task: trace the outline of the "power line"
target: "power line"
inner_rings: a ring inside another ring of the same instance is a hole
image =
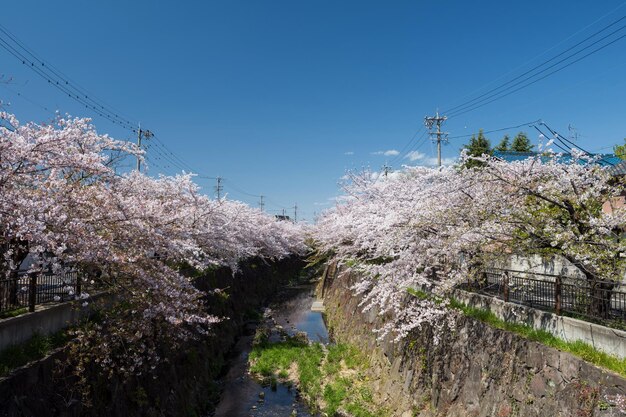
[[[34,52],[12,34],[4,27],[0,25],[0,46],[49,83],[60,91],[98,115],[135,133],[140,132],[135,123],[120,115],[120,112],[96,98],[85,89],[79,86],[52,65],[45,62]],[[172,165],[184,170],[196,171],[165,146],[159,139],[155,138],[162,148],[161,156],[167,160]]]
[[[571,150],[564,147],[560,144],[557,142],[553,142],[553,144],[566,153],[570,153]],[[542,136],[546,138],[548,137],[537,125],[533,126],[540,134]]]
[[[20,92],[15,90],[15,89],[10,88],[6,83],[0,83],[1,86],[16,95],[22,99],[39,108],[56,117],[56,113],[45,106],[27,97]]]
[[[482,98],[488,99],[494,95],[493,93],[514,82],[523,78],[527,75],[544,66],[563,55],[579,46],[604,31],[615,25],[625,19],[626,19],[626,15],[613,22],[591,35],[567,49],[538,65],[510,80],[478,96],[471,100],[448,109],[447,109],[445,113],[453,114],[482,101]],[[618,32],[626,26],[622,26],[622,27],[578,51],[570,55],[550,66],[535,74],[525,79],[528,79],[538,75],[546,71],[564,61],[582,52],[588,48],[596,44]],[[522,80],[501,91],[502,92],[517,85],[525,80]]]
[[[24,65],[30,64],[30,68],[42,78],[72,99],[85,106],[85,108],[92,110],[102,117],[107,119],[113,123],[132,130],[134,131],[131,125],[125,122],[117,120],[114,116],[110,115],[103,107],[99,108],[87,102],[80,96],[71,91],[62,83],[55,79],[35,65],[35,63],[29,60],[4,40],[5,39],[0,38],[0,46],[9,52],[19,60],[21,60]]]
[[[521,86],[505,94],[501,94],[503,93],[511,88],[529,80],[542,73],[546,70],[554,67],[554,64],[538,73],[533,75],[510,86],[499,92],[484,98],[471,107],[464,109],[460,109],[449,116],[452,117],[456,117],[475,110],[515,93],[567,68],[617,42],[626,37],[626,34],[625,34],[600,47],[565,65],[550,72],[543,76]],[[559,63],[563,61],[562,59]]]
[[[547,128],[554,136],[558,140],[567,145],[566,143],[570,144],[572,147],[577,148],[588,155],[594,156],[597,155],[586,150],[579,145],[571,141],[556,131],[550,128],[545,122],[540,123]],[[601,159],[598,163],[603,163],[613,167],[614,164],[608,161]]]
[[[233,184],[232,180],[228,180],[224,182],[227,184],[228,184],[229,188],[231,188],[243,195],[245,195],[251,197],[257,198],[262,197],[258,194],[255,194],[245,191],[238,187]]]
[[[413,135],[405,145],[403,146],[398,155],[391,160],[390,163],[394,163],[397,159],[401,159],[403,155],[407,149],[410,149],[411,145],[420,132],[424,131],[423,135],[426,131],[425,132],[425,127],[422,125]]]
[[[527,126],[530,127],[537,123],[541,123],[541,119],[539,119],[534,121],[512,126],[496,129],[487,131],[483,131],[483,134],[487,134],[514,129]],[[464,138],[474,136],[478,134],[479,132],[469,134],[452,136],[448,137],[448,139],[453,139]]]
[[[272,205],[272,206],[277,207],[284,210],[285,209],[287,208],[286,205],[283,205],[278,203],[274,201],[269,199],[270,198],[266,198],[266,201]]]
[[[138,134],[138,144],[141,148],[141,138],[147,138],[147,133],[155,140],[143,146],[146,150],[150,150],[156,155],[148,157],[147,152],[143,158],[152,165],[165,171],[175,169],[202,174],[197,170],[193,169],[188,163],[171,150],[156,136],[152,132],[138,128],[136,124],[113,107],[107,104],[73,81],[66,75],[52,65],[46,62],[8,30],[0,24],[0,46],[43,79],[73,100],[113,123]],[[216,191],[220,199],[223,188],[223,177],[211,177],[203,175],[198,178],[217,179]],[[253,197],[261,196],[247,192],[228,181],[229,187],[242,194]],[[17,95],[49,112],[48,108],[30,100],[17,91]],[[140,164],[139,158],[136,164],[139,170]]]
[[[193,169],[187,164],[179,157],[174,154],[155,134],[153,137],[155,139],[154,143],[155,149],[161,156],[165,160],[170,164],[178,169],[178,170],[183,171],[198,173],[198,171]]]
[[[409,141],[402,149],[398,155],[393,158],[390,162],[392,164],[405,157],[409,153],[414,150],[419,149],[426,141],[428,131],[423,125],[413,136]],[[422,133],[417,140],[414,147],[410,147],[412,143],[415,139],[421,130]]]
[[[145,149],[149,150],[155,154],[155,159],[163,162],[166,168],[173,168],[173,172],[176,173],[187,170],[182,166],[175,160],[169,156],[167,152],[162,149],[158,143],[152,142],[151,144],[147,144]]]
[[[488,101],[487,102],[453,115],[449,117],[455,117],[477,109],[498,100],[510,95],[542,80],[582,60],[591,55],[592,55],[626,37],[626,35],[622,35],[622,36],[602,46],[570,63],[547,74],[512,91]]]
[[[54,86],[74,100],[94,111],[102,117],[106,118],[113,122],[131,130],[135,129],[136,124],[124,117],[120,115],[120,112],[96,98],[90,93],[71,80],[52,65],[44,61],[31,49],[18,39],[3,26],[0,25],[0,46],[6,50],[23,64],[27,66],[50,84]]]
[[[513,73],[519,69],[532,62],[551,51],[560,45],[575,37],[577,35],[583,32],[597,23],[601,21],[623,7],[626,3],[625,1],[618,6],[609,12],[601,16],[586,26],[573,33],[564,39],[558,42],[554,45],[539,54],[519,65],[513,69],[500,76],[465,95],[460,99],[465,99],[466,97],[470,97],[484,88],[509,75]]]

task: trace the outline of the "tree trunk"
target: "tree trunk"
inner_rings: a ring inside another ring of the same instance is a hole
[[[594,280],[595,281],[589,281],[589,288],[590,302],[588,306],[588,314],[594,317],[604,319],[611,319],[611,302],[612,292],[615,286],[615,282],[611,282]]]
[[[616,284],[614,281],[602,280],[595,274],[589,271],[579,262],[570,258],[566,258],[571,262],[581,271],[583,272],[587,280],[587,290],[585,295],[586,313],[589,316],[600,319],[611,319],[611,301],[613,289],[615,288]],[[574,300],[575,305],[578,304],[578,300]]]

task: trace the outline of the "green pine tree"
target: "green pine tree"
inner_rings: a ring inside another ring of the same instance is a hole
[[[534,146],[530,142],[525,132],[519,132],[514,138],[511,146],[511,150],[517,152],[530,152]]]
[[[483,155],[491,155],[493,151],[491,147],[491,142],[484,136],[482,128],[477,135],[479,136],[472,135],[469,144],[463,146],[467,151],[468,155],[472,156],[479,157]],[[482,162],[470,159],[466,162],[465,167],[470,168],[475,167],[479,167],[485,165]]]
[[[626,138],[624,138],[624,144],[620,145],[615,145],[613,149],[614,154],[618,157],[623,160],[626,160]]]
[[[503,151],[505,152],[511,150],[509,149],[510,145],[510,140],[508,135],[505,135],[501,141],[494,149],[495,150],[499,151]]]

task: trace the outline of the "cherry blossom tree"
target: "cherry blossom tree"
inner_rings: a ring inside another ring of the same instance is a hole
[[[59,119],[50,125],[21,124],[12,114],[0,113],[0,212],[0,235],[3,245],[3,271],[12,278],[28,252],[35,258],[30,272],[42,274],[44,266],[58,273],[71,266],[101,284],[117,301],[114,306],[103,311],[103,320],[76,331],[77,340],[73,345],[78,375],[89,363],[97,363],[108,376],[138,374],[154,368],[160,360],[158,345],[167,342],[173,348],[186,340],[207,334],[215,323],[222,319],[206,313],[206,295],[195,288],[189,278],[181,273],[179,265],[189,265],[200,270],[212,265],[226,265],[236,272],[239,262],[252,257],[279,259],[306,251],[303,228],[288,222],[281,222],[242,203],[226,200],[215,201],[202,194],[191,174],[153,178],[135,172],[121,175],[115,172],[115,163],[127,156],[141,157],[142,152],[133,145],[98,134],[87,119]],[[76,294],[77,298],[88,300],[89,294]]]
[[[442,325],[446,316],[445,297],[453,286],[486,265],[503,260],[513,254],[561,255],[580,268],[591,283],[601,279],[616,280],[623,275],[624,261],[620,256],[626,248],[620,230],[626,222],[626,211],[621,207],[609,213],[602,210],[602,204],[625,190],[622,183],[581,154],[575,154],[575,162],[563,164],[557,155],[542,156],[514,163],[499,161],[486,156],[478,159],[480,168],[453,167],[437,169],[410,166],[387,177],[369,172],[351,176],[342,203],[322,216],[314,233],[319,248],[358,270],[360,279],[353,288],[362,299],[363,309],[375,308],[381,314],[395,317],[380,329],[382,336],[392,332],[399,338],[426,322]],[[408,297],[407,293],[416,289],[431,296]],[[606,308],[606,301],[595,308]]]

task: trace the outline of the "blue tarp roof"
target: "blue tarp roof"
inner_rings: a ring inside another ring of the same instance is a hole
[[[495,150],[493,153],[493,157],[509,162],[520,161],[539,155],[539,152],[526,152],[504,151],[499,151]],[[613,154],[593,154],[594,157],[599,157],[599,159],[594,162],[604,166],[615,166],[623,162],[620,158]],[[572,155],[568,153],[561,153],[556,155],[562,163],[571,163],[573,159]],[[546,161],[554,157],[552,156],[545,155],[541,156],[542,160]],[[586,163],[583,161],[578,161],[580,163]]]

